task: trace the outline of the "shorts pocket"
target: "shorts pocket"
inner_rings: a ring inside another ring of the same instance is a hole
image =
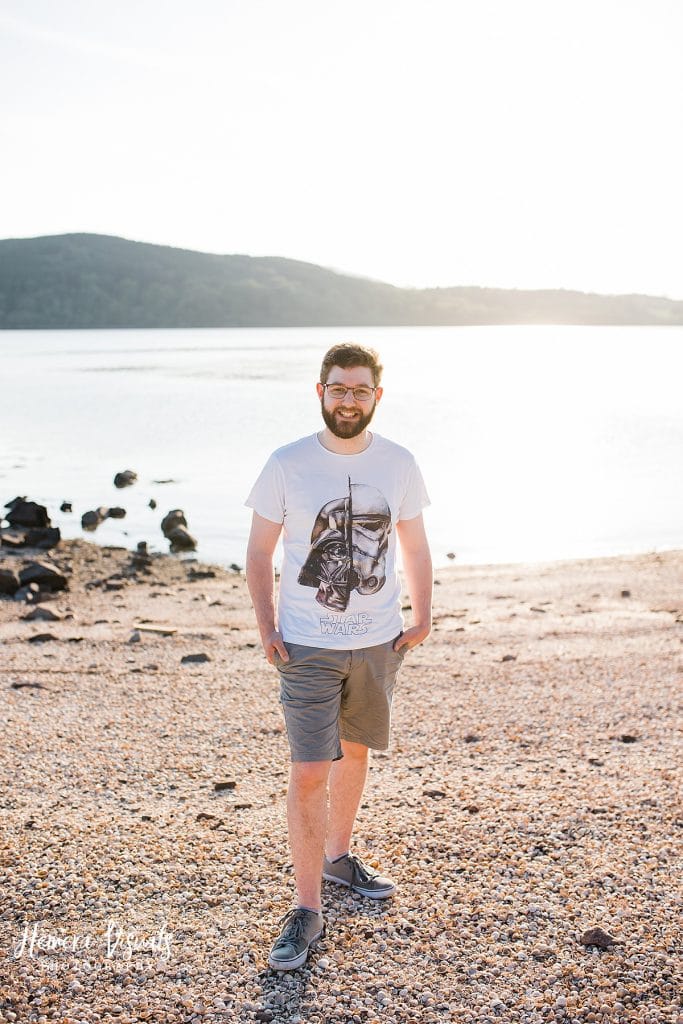
[[[403,634],[401,631],[390,643],[390,647],[392,652],[402,660],[404,658],[407,651],[407,647],[405,645],[397,651],[394,646],[397,641]]]

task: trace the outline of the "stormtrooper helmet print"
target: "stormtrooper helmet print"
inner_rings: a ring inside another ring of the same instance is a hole
[[[313,528],[309,553],[298,577],[299,584],[318,588],[316,599],[323,606],[334,611],[343,611],[347,608],[352,590],[364,596],[375,594],[383,587],[386,579],[386,555],[391,524],[391,512],[385,498],[377,488],[363,484],[352,484],[349,477],[348,494],[344,497],[329,501],[320,509]]]

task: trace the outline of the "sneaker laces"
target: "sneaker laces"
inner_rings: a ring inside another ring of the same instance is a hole
[[[349,854],[347,858],[352,867],[352,883],[366,884],[379,876],[379,872],[365,864],[358,855]]]
[[[284,926],[280,935],[274,946],[277,947],[291,944],[295,944],[302,938],[305,927],[305,915],[310,912],[300,908],[295,908],[283,915],[278,924]]]

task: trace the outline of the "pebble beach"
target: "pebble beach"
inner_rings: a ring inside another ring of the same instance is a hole
[[[67,577],[67,588],[33,602],[0,597],[0,677],[3,735],[0,751],[0,1022],[281,1022],[285,1024],[414,1024],[520,1022],[683,1024],[683,551],[543,564],[451,567],[436,571],[434,631],[424,645],[408,654],[396,689],[391,749],[374,755],[356,831],[356,852],[394,879],[398,894],[379,904],[324,882],[325,932],[302,969],[284,975],[267,968],[267,953],[295,893],[286,837],[285,800],[289,755],[279,707],[277,673],[263,658],[243,573],[163,555],[140,561],[126,550],[70,540],[34,557],[52,562]],[[19,568],[32,553],[1,551],[0,567]]]

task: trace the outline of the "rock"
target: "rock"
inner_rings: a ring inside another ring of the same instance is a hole
[[[435,799],[440,799],[446,797],[446,792],[440,789],[436,788],[430,788],[423,790],[423,796],[429,797]]]
[[[131,469],[116,473],[114,480],[114,486],[120,489],[134,484],[137,480],[137,474]]]
[[[31,547],[46,550],[57,546],[62,538],[59,528],[45,527],[27,527],[23,529],[15,527],[8,527],[0,531],[0,543],[7,547],[17,549],[24,547]]]
[[[26,546],[47,550],[54,548],[60,543],[61,537],[61,533],[59,528],[32,528],[27,531],[25,542]]]
[[[178,526],[167,535],[167,538],[170,542],[170,550],[174,552],[186,550],[196,550],[197,546],[197,540],[182,526]]]
[[[46,642],[57,641],[60,639],[54,635],[50,633],[43,633],[39,634],[36,634],[28,638],[28,643],[41,643]]]
[[[592,945],[604,950],[609,949],[611,945],[622,944],[622,940],[617,939],[599,927],[594,927],[585,931],[581,936],[580,943],[586,946]]]
[[[147,506],[153,510],[157,508],[157,504],[156,500],[153,498],[151,498]]]
[[[41,607],[36,607],[27,614],[22,617],[22,621],[63,621],[63,616],[47,608]]]
[[[17,504],[28,501],[27,496],[18,496],[8,502],[3,506],[8,509],[13,509]]]
[[[34,502],[23,499],[14,499],[11,504],[10,510],[5,517],[11,526],[44,528],[52,526],[49,518],[45,507]]]
[[[0,530],[0,544],[9,548],[19,548],[26,545],[27,531],[9,527]]]
[[[202,663],[209,662],[211,659],[207,654],[203,653],[198,653],[196,654],[192,654],[186,655],[181,658],[181,664],[198,663]]]
[[[20,585],[25,586],[35,583],[39,585],[40,589],[52,592],[67,589],[67,579],[55,566],[48,562],[32,561],[19,572]]]
[[[107,510],[107,518],[120,519],[125,518],[126,514],[126,509],[119,507],[112,507]]]
[[[227,790],[234,790],[236,787],[236,780],[226,780],[224,781],[220,781],[214,782],[214,791],[219,792]]]
[[[266,1009],[261,1009],[256,1012],[255,1017],[255,1021],[266,1022],[270,1022],[274,1020],[274,1014],[270,1011]]]
[[[621,597],[623,598],[627,598],[631,597],[631,591],[627,589],[625,589],[621,591]]]
[[[83,530],[93,531],[107,518],[109,510],[104,507],[100,507],[96,510],[90,510],[83,514],[81,518],[81,526]]]
[[[628,744],[637,742],[639,737],[635,735],[629,734],[622,734],[619,738],[621,742]]]
[[[168,538],[170,533],[175,529],[180,526],[184,527],[188,526],[183,510],[176,509],[168,512],[161,522],[161,529],[163,534]]]
[[[508,662],[517,660],[517,656],[509,654],[505,654],[501,659],[501,662]]]
[[[11,688],[16,689],[25,688],[48,689],[43,684],[39,682],[27,681],[16,681],[11,683]]]
[[[129,644],[137,643],[141,642],[141,635],[139,631],[135,630],[131,635],[127,642]]]
[[[12,570],[2,568],[4,569],[0,569],[0,594],[15,595],[20,586],[19,576]]]
[[[13,596],[14,601],[25,601],[29,602],[33,601],[37,601],[40,595],[40,589],[37,584],[31,584],[29,585],[20,587]]]
[[[231,571],[238,573],[242,573],[242,567],[235,563],[231,563],[229,567]]]
[[[136,551],[132,553],[131,558],[130,567],[135,570],[143,570],[148,573],[149,567],[152,563],[152,559],[147,550],[147,544],[144,540],[137,543]]]
[[[446,556],[449,560],[454,560],[456,557],[456,553],[452,552],[448,552]]]
[[[73,511],[71,502],[63,501],[60,507],[60,511],[64,513],[70,513]]]
[[[188,574],[188,580],[194,581],[207,579],[216,577],[216,572],[213,570],[202,571],[191,568]]]
[[[465,735],[463,739],[465,743],[475,743],[480,741],[480,736],[470,733]]]

